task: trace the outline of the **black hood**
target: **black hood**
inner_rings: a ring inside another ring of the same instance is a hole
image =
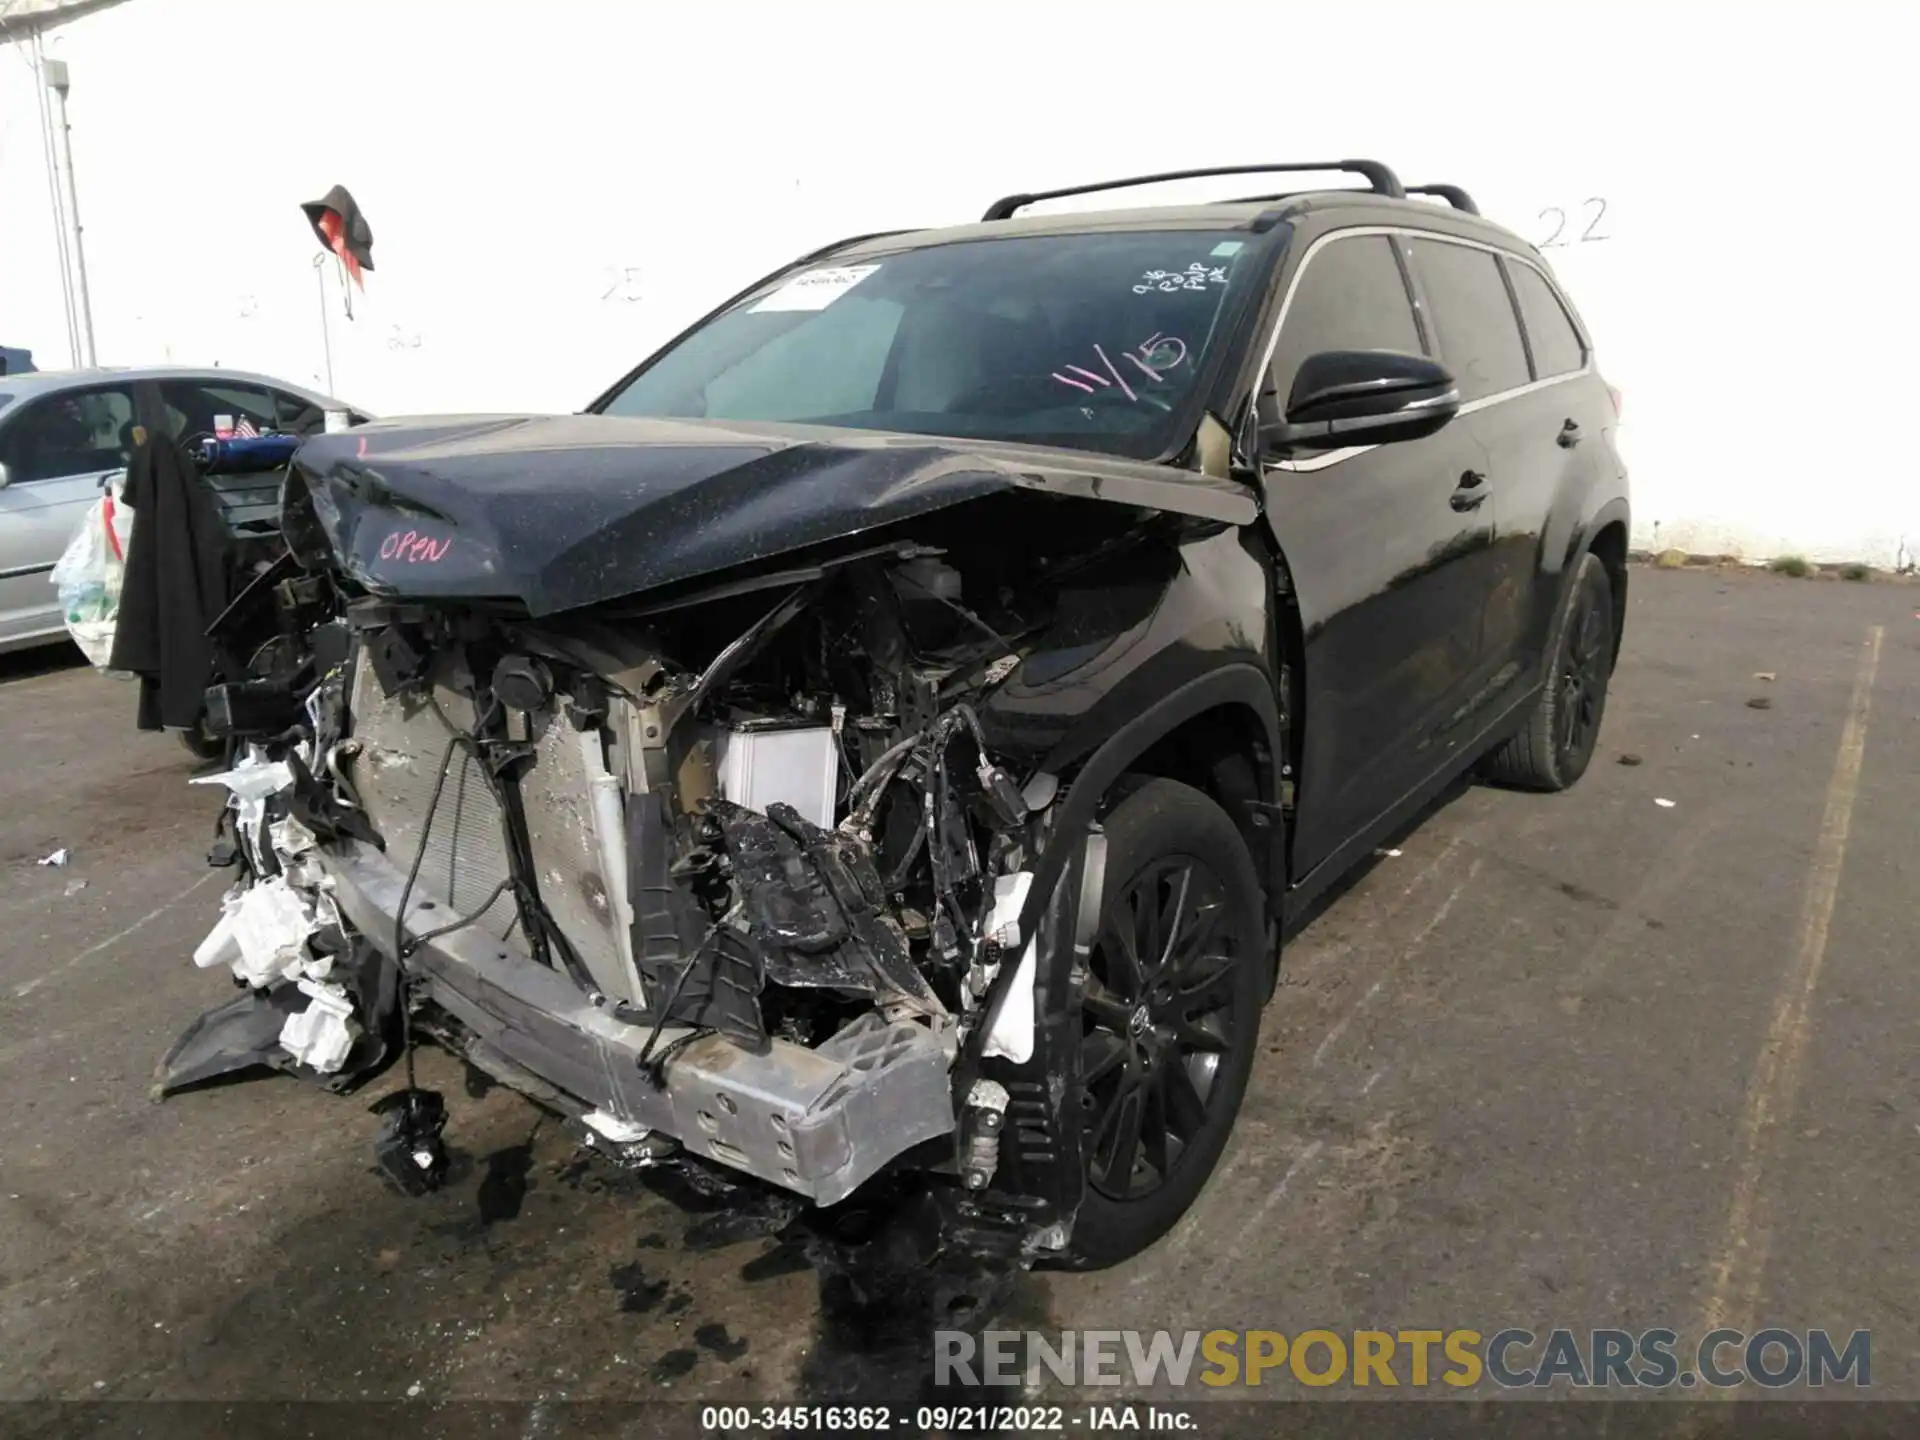
[[[576,415],[436,417],[381,422],[308,440],[293,463],[312,491],[317,520],[348,573],[376,593],[432,598],[515,598],[536,616],[596,603],[727,569],[1015,488],[1037,489],[1245,524],[1258,510],[1247,487],[1165,467],[1068,451],[819,427]]]

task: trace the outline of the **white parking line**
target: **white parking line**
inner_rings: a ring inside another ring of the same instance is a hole
[[[1770,1024],[1755,1065],[1737,1135],[1737,1170],[1726,1230],[1702,1319],[1702,1333],[1724,1327],[1752,1329],[1770,1249],[1771,1235],[1761,1200],[1766,1166],[1785,1124],[1791,1119],[1811,1027],[1811,1003],[1821,974],[1860,781],[1871,696],[1883,637],[1883,626],[1870,627],[1850,700],[1804,894],[1794,958],[1777,992]]]
[[[1388,963],[1383,972],[1356,1004],[1329,1029],[1312,1056],[1311,1067],[1318,1068],[1331,1048],[1338,1042],[1355,1018],[1370,1004],[1398,967],[1412,957],[1446,918],[1454,904],[1481,869],[1483,861],[1477,857],[1469,865],[1465,875],[1444,900],[1432,916]]]
[[[212,869],[177,894],[116,933],[88,947],[70,958],[15,988],[14,998],[24,997],[48,981],[73,969],[84,961],[133,935],[178,903],[205,886],[208,882],[224,872]]]

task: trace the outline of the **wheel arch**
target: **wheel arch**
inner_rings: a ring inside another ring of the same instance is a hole
[[[1626,563],[1629,539],[1629,522],[1624,502],[1616,502],[1602,510],[1590,528],[1586,550],[1600,560],[1609,578],[1612,595],[1614,660],[1618,658],[1624,629],[1628,584]]]
[[[1280,774],[1287,754],[1281,704],[1273,680],[1264,669],[1250,662],[1232,660],[1183,683],[1118,728],[1087,756],[1072,775],[1059,833],[1072,835],[1094,820],[1122,777],[1131,773],[1151,774],[1188,783],[1221,803],[1246,838],[1264,889],[1270,914],[1277,915],[1285,887],[1286,864]],[[1037,893],[1051,887],[1043,874],[1034,888]]]

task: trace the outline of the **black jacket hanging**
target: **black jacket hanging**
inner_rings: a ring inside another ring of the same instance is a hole
[[[211,494],[183,450],[172,441],[154,436],[136,450],[130,464],[123,498],[134,512],[110,666],[140,677],[137,725],[142,730],[191,729],[199,723],[215,651],[205,631],[229,603],[228,538]]]
[[[336,184],[321,200],[303,203],[302,208],[322,246],[339,257],[353,282],[363,287],[362,272],[374,270],[371,249],[374,234],[350,192]]]

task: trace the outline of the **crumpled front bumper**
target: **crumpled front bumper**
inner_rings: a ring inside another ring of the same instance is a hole
[[[653,1026],[626,1022],[591,1001],[568,977],[533,960],[511,941],[470,926],[425,942],[406,961],[431,1000],[471,1036],[466,1058],[498,1079],[556,1108],[670,1136],[688,1151],[830,1206],[846,1197],[904,1151],[955,1130],[947,1049],[926,1025],[865,1014],[815,1049],[775,1039],[758,1055],[726,1039],[670,1025],[662,1031],[652,1054],[667,1056],[658,1082],[638,1064]],[[344,840],[323,848],[320,861],[333,882],[335,904],[352,925],[382,950],[390,949],[405,875],[380,850]],[[408,898],[407,932],[424,934],[457,918],[418,890]]]

